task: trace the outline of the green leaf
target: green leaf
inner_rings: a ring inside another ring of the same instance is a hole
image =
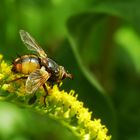
[[[118,17],[122,18],[120,19],[128,22],[130,23],[128,24],[132,24],[134,27],[135,28],[139,30],[140,33],[140,12],[139,8],[140,2],[139,0],[131,0],[127,1],[123,0],[124,1],[119,0],[115,2],[102,2],[97,4],[92,7],[92,10],[93,12],[102,13],[113,16]]]
[[[3,140],[9,140],[13,139],[22,140],[33,140],[31,139],[38,140],[52,139],[57,140],[72,140],[70,139],[78,140],[78,137],[73,134],[69,129],[60,123],[60,121],[54,119],[46,115],[43,115],[38,113],[34,111],[34,112],[29,109],[21,108],[11,103],[4,102],[0,102],[0,139]]]
[[[120,29],[119,29],[117,33],[116,34],[116,41],[121,47],[122,48],[126,51],[131,58],[132,61],[134,65],[137,72],[140,72],[140,62],[139,64],[140,56],[140,36],[135,32],[137,31],[133,31],[135,30],[129,27],[125,27]]]

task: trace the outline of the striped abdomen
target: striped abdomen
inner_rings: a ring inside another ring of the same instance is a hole
[[[34,55],[26,55],[22,56],[16,59],[13,63],[12,71],[18,73],[29,74],[37,69],[40,69],[40,61],[38,57]]]

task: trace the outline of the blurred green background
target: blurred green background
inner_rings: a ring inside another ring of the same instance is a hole
[[[0,5],[0,53],[4,54],[4,59],[10,63],[17,55],[30,54],[31,52],[26,49],[20,39],[18,30],[23,29],[29,32],[37,41],[47,53],[49,57],[53,58],[57,62],[65,67],[70,72],[74,75],[74,80],[65,80],[61,88],[67,90],[74,89],[78,95],[78,99],[84,102],[85,107],[88,107],[93,113],[93,117],[100,118],[102,119],[102,124],[105,124],[109,130],[113,140],[140,140],[140,7],[140,0],[99,0],[101,1],[93,0],[69,0],[71,1],[62,0],[1,0]],[[4,110],[8,107],[14,108],[18,113],[16,115],[23,114],[18,112],[21,109],[6,103],[2,103],[0,107],[4,108],[6,106]],[[37,127],[39,124],[39,116],[34,119],[32,123],[37,122]],[[23,138],[21,134],[17,139],[29,139],[26,137]],[[3,113],[1,108],[0,113],[0,120]],[[0,129],[4,129],[0,123]],[[39,136],[43,133],[38,133]],[[21,123],[24,116],[22,116]],[[28,135],[26,131],[24,132]]]

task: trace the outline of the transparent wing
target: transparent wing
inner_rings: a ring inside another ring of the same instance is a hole
[[[19,31],[21,39],[25,45],[29,50],[36,51],[41,57],[45,57],[46,59],[47,55],[44,51],[38,44],[32,36],[27,32],[23,30],[21,30]]]
[[[38,69],[31,73],[28,77],[26,83],[26,92],[31,94],[35,92],[38,88],[44,84],[45,84],[45,82],[49,79],[50,75],[47,71],[46,72],[43,66],[41,69]]]

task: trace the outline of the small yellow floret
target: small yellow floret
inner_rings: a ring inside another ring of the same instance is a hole
[[[7,90],[10,86],[10,84],[3,84],[1,88],[3,90]]]

